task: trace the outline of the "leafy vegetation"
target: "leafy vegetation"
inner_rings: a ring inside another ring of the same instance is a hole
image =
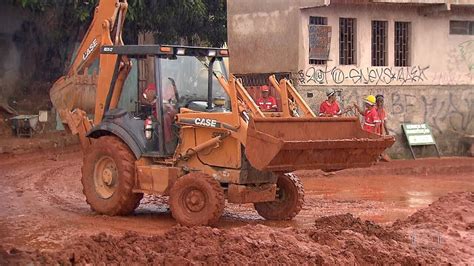
[[[37,72],[33,74],[32,79],[54,80],[63,73],[65,67],[71,59],[71,54],[76,44],[81,41],[92,19],[94,9],[99,1],[95,0],[8,0],[10,4],[25,10],[30,14],[21,31],[15,35],[15,40],[19,47],[23,46],[27,50],[35,45],[34,54],[29,55],[27,51],[23,56],[34,56],[42,67],[37,67]],[[226,40],[226,0],[128,0],[128,9],[123,36],[125,43],[130,44],[136,44],[140,33],[154,33],[156,43],[192,45],[200,45],[221,46]],[[49,64],[44,63],[49,60]]]

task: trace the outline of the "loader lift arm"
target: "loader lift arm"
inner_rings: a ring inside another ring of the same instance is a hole
[[[304,117],[317,117],[315,114],[294,87],[289,80],[283,79],[278,82],[274,75],[270,75],[269,81],[279,94],[282,102],[282,112],[262,112],[254,100],[247,91],[240,80],[232,76],[232,79],[235,80],[237,93],[239,102],[243,107],[240,109],[244,109],[250,113],[256,118],[267,117],[271,114],[273,115],[269,117],[300,117],[301,115]],[[221,84],[226,83],[223,80]]]

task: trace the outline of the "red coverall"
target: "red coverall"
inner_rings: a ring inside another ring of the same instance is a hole
[[[173,138],[172,133],[172,123],[174,119],[174,117],[177,113],[173,105],[168,103],[170,99],[175,98],[172,94],[169,89],[165,91],[165,99],[163,99],[163,109],[164,136],[165,142],[169,141]],[[146,88],[143,93],[149,92],[147,91],[153,90],[157,93],[158,93],[156,87],[154,83],[150,83]],[[157,115],[156,104],[156,99],[151,103],[153,104],[152,109],[153,116],[158,119]]]
[[[379,133],[379,134],[383,135],[385,134],[384,125],[387,118],[386,117],[386,113],[384,108],[377,108],[377,112],[380,120]]]
[[[319,116],[336,116],[341,114],[341,111],[338,103],[336,100],[334,103],[330,103],[326,100],[320,105],[320,109]]]
[[[261,97],[257,100],[257,104],[263,112],[276,110],[277,106],[277,103],[275,98],[271,96],[266,97],[268,98]]]
[[[376,108],[374,107],[371,109],[366,109],[364,113],[364,120],[363,129],[369,132],[373,133],[380,134],[380,124],[381,122]]]

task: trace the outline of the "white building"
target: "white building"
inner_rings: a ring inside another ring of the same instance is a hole
[[[298,88],[311,104],[312,108],[317,109],[328,86],[341,90],[340,101],[345,105],[362,99],[367,94],[385,94],[387,109],[391,112],[389,127],[400,139],[392,150],[393,154],[408,155],[400,127],[401,123],[426,123],[432,128],[443,154],[464,154],[467,146],[460,142],[461,134],[474,134],[474,0],[447,1],[439,0],[373,0],[369,1],[345,0],[240,0],[228,2],[228,34],[230,54],[230,71],[239,75],[250,85],[259,85],[266,82],[266,73],[274,73],[291,78],[297,83]]]

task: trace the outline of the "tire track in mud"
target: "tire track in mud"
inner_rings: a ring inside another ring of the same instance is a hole
[[[75,191],[67,188],[76,187],[79,185],[79,181],[75,184],[70,180],[61,180],[61,177],[65,176],[65,171],[70,171],[77,173],[77,177],[72,180],[80,179],[80,171],[76,163],[68,163],[68,164],[55,167],[51,169],[46,169],[44,172],[40,173],[38,179],[34,182],[34,186],[37,192],[40,193],[42,198],[51,203],[56,207],[63,211],[70,213],[83,214],[90,209],[84,204],[78,204],[80,201],[85,202],[82,193],[78,195]],[[68,185],[67,181],[72,183]],[[59,186],[61,183],[63,186]]]
[[[64,169],[72,169],[77,166],[77,160],[70,160],[69,155],[61,160],[51,159],[46,154],[42,156],[34,155],[25,157],[20,164],[14,160],[1,166],[6,170],[5,178],[1,181],[2,188],[1,195],[9,201],[4,205],[6,210],[1,219],[1,224],[4,229],[2,233],[6,240],[22,245],[46,248],[55,248],[67,239],[73,230],[70,221],[76,219],[77,215],[71,215],[71,213],[77,213],[81,211],[80,205],[74,203],[69,199],[56,194],[62,191],[67,184],[63,181],[59,180]]]

